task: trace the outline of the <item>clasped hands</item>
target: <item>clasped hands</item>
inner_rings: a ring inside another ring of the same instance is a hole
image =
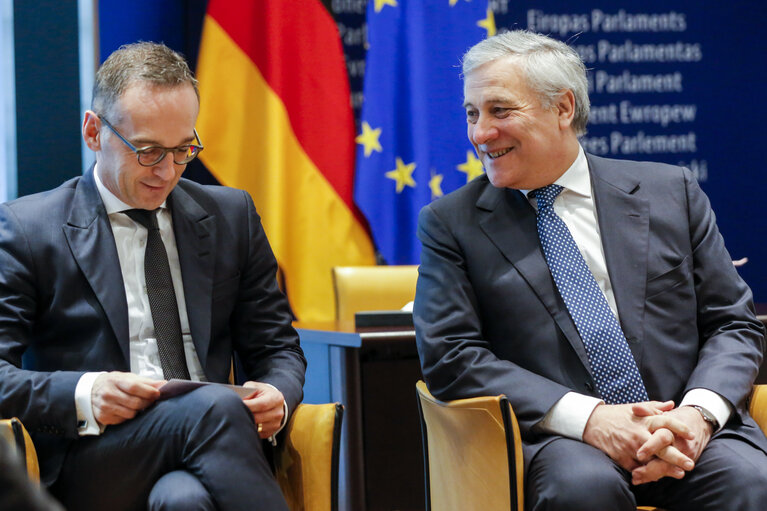
[[[659,480],[664,477],[683,478],[686,472],[692,470],[711,437],[711,427],[694,407],[687,406],[675,408],[673,402],[648,401],[640,403],[613,405],[601,404],[596,407],[588,421],[583,436],[583,441],[601,450],[622,467],[632,473],[632,484],[638,485]]]
[[[164,380],[155,380],[130,373],[113,371],[99,375],[95,380],[91,394],[94,416],[100,425],[112,425],[121,423],[133,418],[141,411],[153,404],[160,396],[159,387],[166,383]],[[265,440],[278,431],[284,417],[284,398],[281,392],[271,385],[258,382],[248,381],[243,384],[244,387],[253,389],[253,393],[245,398],[243,402],[253,415],[255,423],[261,425],[258,435]]]

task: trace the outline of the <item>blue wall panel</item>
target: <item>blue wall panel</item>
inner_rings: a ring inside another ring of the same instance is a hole
[[[18,196],[52,188],[69,178],[81,173],[79,94],[77,0],[38,0],[34,2],[14,1],[17,142]]]

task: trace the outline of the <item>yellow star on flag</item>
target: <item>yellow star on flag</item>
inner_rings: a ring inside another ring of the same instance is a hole
[[[377,13],[381,11],[385,5],[388,5],[393,7],[397,7],[397,1],[395,0],[375,0],[375,12]]]
[[[432,171],[432,176],[429,182],[429,186],[431,190],[432,199],[443,196],[443,192],[441,186],[443,178],[443,174],[437,174]]]
[[[371,129],[370,125],[367,122],[363,121],[362,126],[362,133],[355,138],[356,143],[364,145],[364,151],[365,157],[369,157],[373,151],[382,152],[382,148],[379,139],[381,132],[381,128]]]
[[[477,22],[477,25],[482,28],[486,29],[487,33],[487,37],[490,37],[496,35],[496,28],[493,11],[491,9],[487,9],[487,17]]]
[[[396,192],[401,193],[405,186],[409,186],[415,188],[416,184],[412,177],[412,174],[416,166],[416,163],[405,164],[400,157],[396,157],[396,169],[386,172],[385,176],[396,181]]]
[[[459,0],[449,0],[449,4],[451,7],[456,5],[457,4]],[[466,0],[467,2],[472,0]]]
[[[464,163],[457,166],[458,170],[467,174],[467,183],[475,178],[484,174],[484,170],[481,161],[477,159],[473,152],[467,150],[467,161]]]

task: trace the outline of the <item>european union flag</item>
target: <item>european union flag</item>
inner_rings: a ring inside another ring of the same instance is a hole
[[[495,32],[494,20],[485,0],[373,0],[368,3],[368,38],[361,131],[356,140],[358,144],[355,179],[355,200],[369,221],[377,248],[388,264],[419,264],[420,245],[416,237],[418,211],[431,201],[463,185],[484,172],[466,136],[466,122],[462,104],[463,93],[460,75],[460,57],[474,44]]]

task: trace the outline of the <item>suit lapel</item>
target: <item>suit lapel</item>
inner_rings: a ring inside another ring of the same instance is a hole
[[[640,187],[639,177],[621,172],[619,163],[587,155],[590,169],[601,239],[605,255],[608,272],[614,293],[622,327],[638,366],[641,361],[641,341],[643,337],[642,323],[644,312],[649,232],[649,202],[638,194]]]
[[[109,220],[95,184],[92,167],[79,181],[76,187],[68,220],[62,227],[71,251],[77,263],[100,303],[116,337],[127,363],[129,363],[129,338],[127,305],[117,251]]]
[[[508,189],[498,189],[489,184],[477,203],[477,207],[487,213],[479,223],[482,230],[511,263],[544,305],[563,333],[588,371],[592,372],[584,346],[575,326],[559,296],[542,251],[537,233],[535,210],[521,192]]]
[[[174,233],[178,250],[187,312],[192,338],[204,370],[210,341],[211,329],[214,250],[216,242],[215,218],[207,212],[178,184],[169,197],[168,203],[172,214]]]

